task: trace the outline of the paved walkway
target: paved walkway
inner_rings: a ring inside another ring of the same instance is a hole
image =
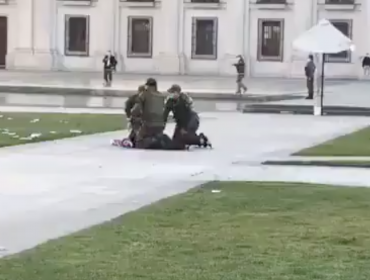
[[[51,238],[55,238],[112,218],[162,198],[185,191],[203,182],[215,180],[295,181],[370,186],[370,175],[368,171],[347,169],[273,167],[259,166],[259,162],[268,157],[286,156],[292,152],[368,125],[368,118],[356,118],[297,116],[244,115],[237,113],[211,113],[202,115],[201,130],[205,131],[213,141],[215,148],[211,150],[196,150],[188,152],[178,152],[122,150],[109,146],[110,139],[123,136],[124,132],[110,133],[51,142],[0,149],[0,246],[5,248],[4,254],[19,252]]]
[[[324,105],[329,106],[342,106],[365,107],[370,107],[370,81],[357,81],[355,82],[348,82],[344,84],[336,85],[331,84],[327,86],[324,95]],[[269,104],[298,105],[313,105],[315,101],[300,99],[294,100],[287,100],[269,103]]]
[[[96,73],[54,72],[24,72],[0,71],[0,85],[1,91],[5,91],[7,87],[28,87],[29,89],[40,90],[47,88],[62,89],[67,92],[70,89],[87,89],[94,90],[103,89],[102,73]],[[152,76],[158,80],[160,90],[167,90],[171,84],[176,83],[180,84],[185,91],[196,93],[208,93],[230,94],[235,93],[235,77],[178,76]],[[300,79],[285,79],[263,78],[253,78],[246,81],[249,89],[248,94],[275,94],[290,93],[294,94],[306,92],[305,81]],[[112,86],[109,90],[114,91],[114,90],[129,91],[136,90],[139,85],[144,83],[148,76],[142,75],[115,74],[114,78],[114,82]],[[327,85],[347,83],[349,81],[330,81]]]

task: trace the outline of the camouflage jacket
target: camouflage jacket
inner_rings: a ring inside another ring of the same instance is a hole
[[[132,117],[132,110],[134,106],[138,101],[138,98],[140,93],[137,93],[129,97],[125,104],[125,113],[128,119]]]
[[[167,122],[168,117],[171,112],[172,112],[177,125],[184,127],[186,127],[192,115],[193,107],[193,102],[190,96],[189,96],[185,93],[176,93],[168,96],[165,103],[165,107],[163,117],[165,122]]]
[[[158,92],[155,88],[149,88],[143,92],[139,94],[137,101],[134,106],[132,110],[137,117],[137,113],[141,113],[142,123],[148,126],[164,127],[165,123],[163,121],[163,116],[165,97],[162,93]]]

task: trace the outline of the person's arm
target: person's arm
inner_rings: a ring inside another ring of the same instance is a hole
[[[181,97],[185,103],[185,104],[188,108],[192,109],[193,105],[193,99],[186,93],[181,93],[180,99]]]
[[[131,111],[135,104],[135,102],[136,96],[132,95],[134,96],[129,97],[125,103],[125,113],[127,117],[127,118],[131,118]]]
[[[163,115],[163,119],[165,124],[167,123],[169,115],[173,108],[173,102],[171,97],[167,97],[165,103]]]
[[[144,110],[145,98],[142,92],[135,100],[133,107],[131,110],[131,117],[135,118],[139,118],[142,117],[143,111]]]
[[[116,67],[118,63],[115,57],[116,56],[112,56],[112,65],[115,70],[116,68]]]
[[[108,62],[107,61],[107,56],[104,56],[103,60],[101,61],[104,63]]]

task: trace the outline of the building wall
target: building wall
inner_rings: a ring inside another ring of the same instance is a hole
[[[241,54],[245,57],[247,64],[247,72],[250,76],[261,77],[297,77],[302,76],[307,54],[298,52],[292,49],[291,44],[296,37],[323,18],[339,20],[347,19],[352,21],[352,38],[356,47],[356,52],[352,53],[350,62],[340,63],[327,63],[327,76],[356,78],[361,76],[360,58],[370,49],[370,36],[363,36],[363,31],[370,27],[370,4],[366,1],[357,0],[356,5],[351,8],[338,7],[334,9],[323,4],[324,0],[311,1],[295,0],[288,0],[288,5],[255,4],[256,0],[242,0],[224,1],[219,5],[208,4],[194,5],[185,0],[158,0],[154,6],[143,4],[139,5],[117,0],[93,0],[92,4],[88,1],[78,5],[72,0],[59,1],[55,0],[9,0],[8,4],[0,5],[0,15],[7,15],[9,24],[8,42],[7,68],[12,69],[84,71],[101,71],[102,57],[110,49],[116,54],[119,61],[119,71],[130,73],[193,74],[198,75],[233,75],[235,70],[232,65],[235,61],[236,55]],[[217,18],[217,59],[192,59],[192,34],[193,18]],[[128,19],[133,16],[152,17],[152,58],[128,58],[128,38],[129,34]],[[283,52],[282,59],[278,61],[260,61],[258,56],[260,43],[259,19],[274,19],[283,21]],[[89,48],[88,56],[65,56],[65,18],[71,15],[89,16]]]

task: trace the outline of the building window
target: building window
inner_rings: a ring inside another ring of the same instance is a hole
[[[342,5],[340,4],[347,5],[351,5],[355,4],[355,0],[325,0],[325,4],[329,4],[330,6],[330,4],[339,5],[337,4]]]
[[[284,37],[284,19],[259,19],[258,26],[258,61],[283,61]]]
[[[85,16],[65,15],[65,55],[70,56],[89,56],[89,16]]]
[[[257,0],[257,2],[255,3],[260,4],[286,4],[287,2],[287,0]]]
[[[352,37],[352,21],[350,20],[330,20],[330,21],[333,25],[334,26],[346,36],[350,38]],[[350,51],[345,51],[335,54],[328,54],[326,57],[327,62],[338,62],[343,63],[343,62],[347,63],[351,61],[351,55]]]
[[[218,22],[218,18],[193,18],[192,25],[192,59],[201,59],[216,60],[217,58]]]
[[[153,17],[128,17],[128,50],[127,55],[128,57],[145,58],[151,58],[152,54],[153,22]]]
[[[192,0],[189,2],[194,3],[220,3],[220,0]]]

